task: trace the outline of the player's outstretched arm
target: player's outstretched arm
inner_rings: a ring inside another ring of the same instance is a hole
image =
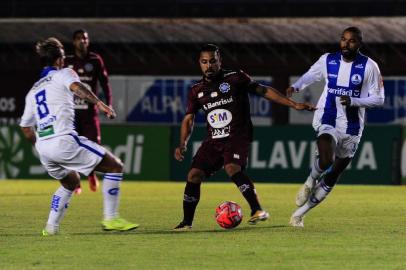
[[[193,130],[195,114],[187,114],[184,118],[181,125],[180,136],[180,141],[179,145],[175,150],[174,155],[175,159],[179,161],[183,161],[184,157],[184,154],[187,150],[187,143]]]
[[[114,109],[108,106],[104,103],[89,89],[83,84],[79,82],[75,82],[70,85],[70,90],[75,94],[81,98],[84,99],[89,102],[97,105],[97,106],[101,111],[105,113],[108,118],[112,119],[116,117],[116,113],[115,113]]]
[[[347,96],[341,96],[340,98],[340,102],[342,105],[349,106],[359,107],[370,108],[379,107],[383,105],[385,100],[384,97],[376,96],[371,95],[365,98],[354,98]]]
[[[272,87],[259,84],[254,91],[258,94],[262,96],[268,100],[271,101],[287,106],[291,107],[297,110],[304,110],[313,111],[317,109],[312,105],[307,103],[300,103],[296,102],[293,100],[288,98]]]
[[[36,138],[35,133],[33,127],[21,127],[21,129],[25,138],[29,141],[34,145],[36,141]]]

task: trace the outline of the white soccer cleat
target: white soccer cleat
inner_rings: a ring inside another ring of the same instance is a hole
[[[296,196],[296,198],[295,202],[298,207],[300,207],[304,205],[308,200],[311,194],[312,190],[312,189],[305,184],[303,184],[299,190]]]
[[[289,224],[292,225],[294,227],[299,227],[303,228],[304,226],[304,220],[303,222],[304,216],[293,216],[292,214]]]
[[[263,210],[257,210],[250,218],[248,221],[249,224],[252,225],[256,225],[258,222],[267,220],[269,217],[270,216],[269,213]]]

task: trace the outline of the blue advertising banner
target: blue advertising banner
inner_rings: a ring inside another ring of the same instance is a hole
[[[127,112],[125,121],[130,122],[147,123],[145,122],[154,123],[178,124],[182,121],[185,111],[188,91],[193,84],[200,80],[200,77],[158,77],[133,76],[129,77],[119,77],[126,82],[120,82],[113,78],[112,83],[115,90],[121,87],[126,93],[122,95],[116,95],[124,97],[122,103],[126,104]],[[251,113],[254,123],[258,125],[270,125],[271,121],[271,103],[260,96],[250,95]],[[270,85],[271,79],[267,77],[254,77],[255,80],[266,85]],[[196,123],[205,123],[204,115],[201,111],[195,119]]]
[[[384,79],[385,95],[385,101],[384,106],[380,108],[376,108],[368,110],[367,117],[367,121],[370,123],[406,123],[405,115],[406,103],[406,77],[389,77]]]

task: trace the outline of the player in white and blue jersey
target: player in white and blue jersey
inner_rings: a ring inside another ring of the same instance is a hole
[[[24,113],[21,119],[20,126],[26,138],[34,144],[42,164],[46,169],[51,177],[59,180],[61,185],[52,196],[50,214],[46,225],[43,231],[44,236],[57,234],[59,230],[59,225],[68,207],[73,192],[80,182],[79,172],[87,176],[94,170],[105,173],[103,185],[104,219],[102,223],[103,230],[112,230],[125,231],[137,228],[138,226],[119,217],[118,212],[120,188],[120,183],[123,177],[123,164],[119,159],[101,146],[86,138],[78,135],[74,127],[74,94],[94,104],[110,118],[114,118],[116,115],[113,109],[102,102],[84,85],[80,81],[76,72],[68,68],[64,68],[64,50],[62,45],[56,38],[50,38],[37,44],[37,51],[45,67],[41,73],[41,77],[33,86],[26,96]]]
[[[329,53],[322,55],[318,61],[300,78],[287,90],[287,95],[300,91],[315,82],[324,79],[326,83],[322,94],[319,99],[313,121],[313,126],[317,134],[317,140],[318,152],[310,174],[296,196],[296,204],[299,208],[293,213],[290,222],[293,227],[304,227],[303,219],[305,214],[320,203],[330,193],[340,176],[352,159],[356,151],[361,138],[365,122],[365,108],[380,106],[384,104],[384,90],[382,78],[377,64],[373,60],[359,52],[362,45],[362,31],[356,27],[349,27],[343,31],[340,43],[340,51],[335,53]]]

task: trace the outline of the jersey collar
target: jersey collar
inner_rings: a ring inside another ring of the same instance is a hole
[[[222,69],[221,68],[219,72],[214,78],[213,77],[211,81],[208,81],[204,75],[203,77],[203,81],[208,84],[218,81],[222,79],[224,75],[224,70]]]
[[[49,66],[47,67],[46,67],[41,71],[40,78],[42,78],[46,76],[47,76],[50,71],[57,70],[57,68]]]

